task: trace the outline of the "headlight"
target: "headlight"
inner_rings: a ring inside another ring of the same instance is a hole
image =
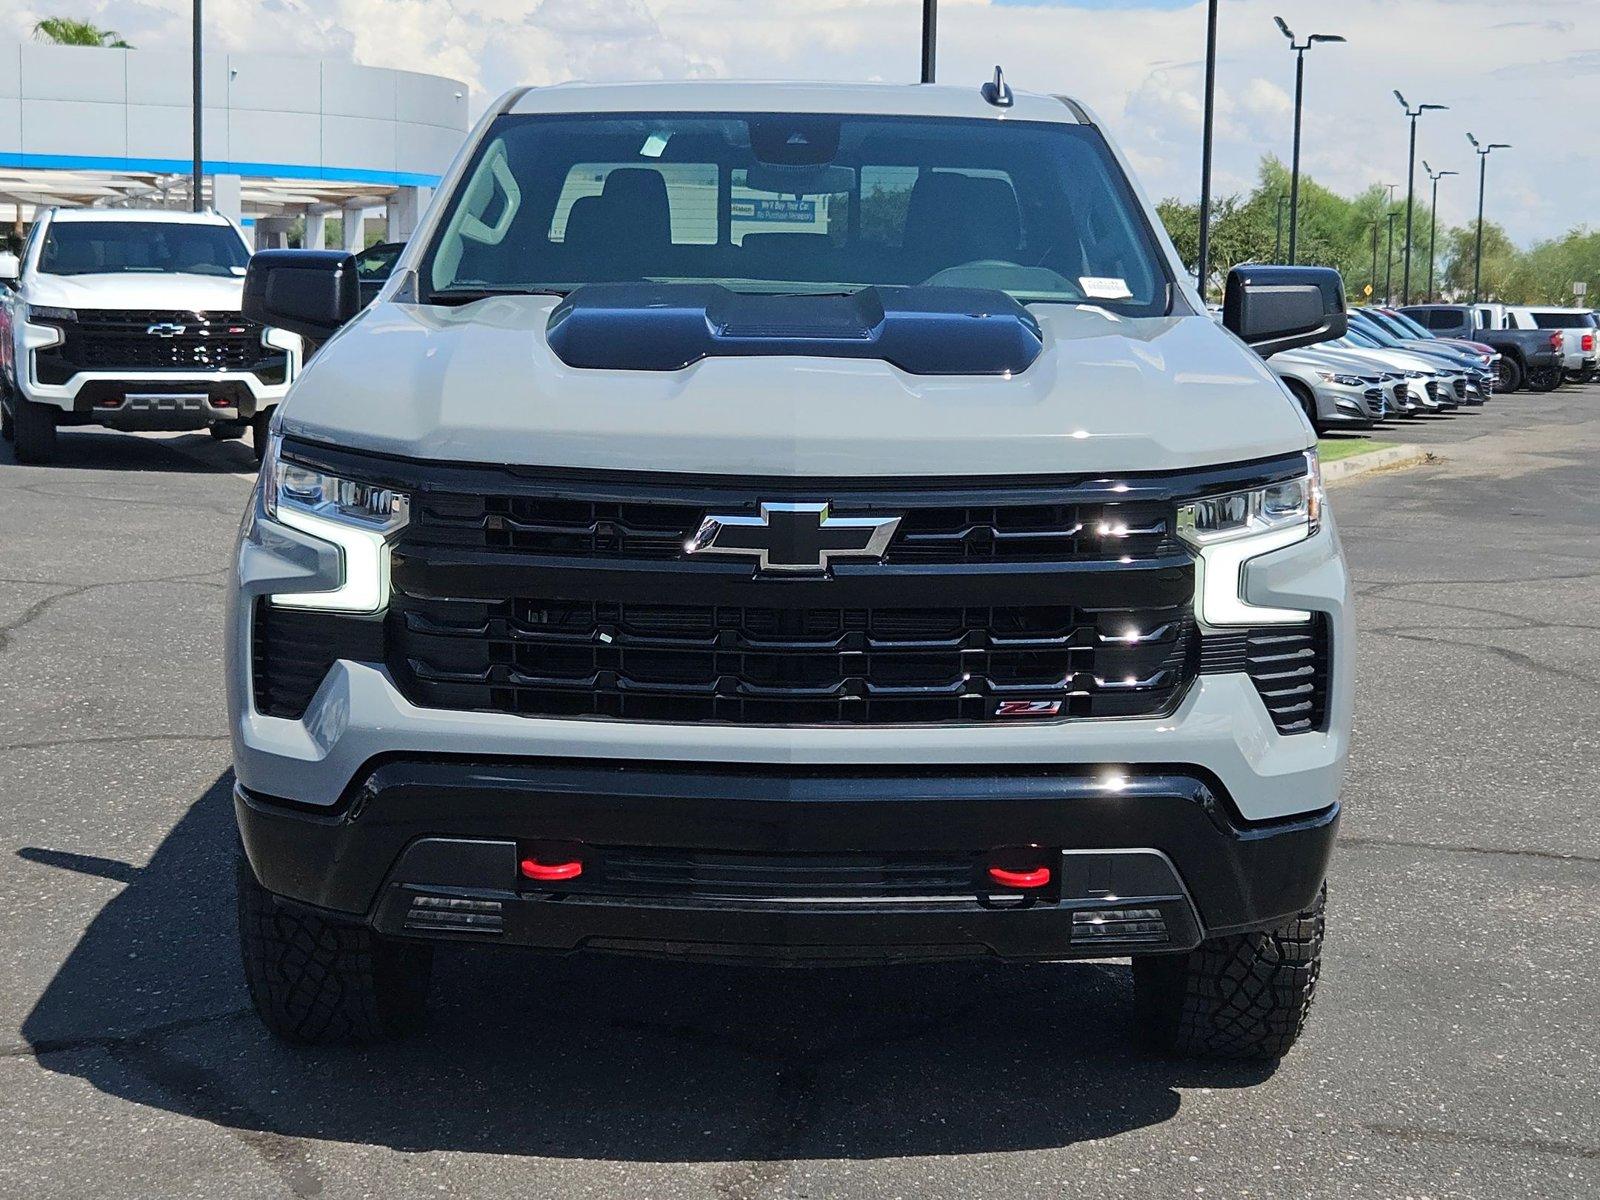
[[[409,516],[409,498],[402,493],[320,470],[282,457],[280,434],[273,433],[263,458],[260,482],[264,512],[274,520],[337,546],[341,552],[341,582],[332,589],[272,594],[271,601],[279,606],[365,613],[378,612],[387,605],[389,589],[388,536],[405,526]]]
[[[1197,550],[1197,617],[1211,626],[1298,623],[1310,619],[1307,611],[1252,605],[1243,598],[1243,568],[1250,559],[1288,546],[1312,536],[1320,527],[1323,494],[1317,454],[1313,449],[1304,454],[1306,469],[1303,475],[1259,487],[1188,502],[1178,508],[1177,535]]]
[[[28,305],[26,309],[26,318],[30,320],[72,322],[76,322],[78,318],[75,310],[69,308],[35,305]]]
[[[1325,383],[1330,383],[1346,387],[1363,387],[1366,381],[1359,377],[1347,374],[1323,372],[1317,372],[1318,378]]]

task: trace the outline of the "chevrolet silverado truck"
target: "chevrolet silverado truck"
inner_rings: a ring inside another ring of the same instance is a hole
[[[797,964],[1130,958],[1138,1015],[1158,1046],[1183,1054],[1276,1058],[1300,1035],[1319,975],[1326,877],[1350,732],[1353,654],[1350,589],[1309,423],[1260,356],[1339,336],[1347,324],[1342,280],[1318,268],[1238,268],[1216,324],[1100,121],[1075,101],[1015,92],[998,76],[980,86],[648,84],[518,89],[489,106],[376,299],[363,307],[353,259],[335,251],[257,253],[246,284],[246,317],[322,343],[278,412],[237,548],[227,621],[242,960],[255,1009],[272,1032],[296,1042],[381,1039],[417,1025],[437,945]]]
[[[1561,332],[1518,328],[1508,323],[1503,306],[1486,304],[1468,305],[1427,304],[1402,307],[1400,311],[1440,338],[1466,339],[1487,344],[1502,355],[1495,365],[1495,392],[1510,394],[1526,386],[1532,391],[1547,392],[1556,389],[1563,380],[1565,368],[1565,340]]]
[[[258,457],[265,444],[267,423],[299,365],[302,347],[298,336],[244,319],[240,308],[250,250],[238,228],[221,215],[157,210],[49,208],[40,213],[18,258],[6,255],[0,276],[12,276],[12,287],[0,291],[0,431],[23,462],[48,463],[58,455],[58,427],[93,424],[126,431],[209,430],[214,438],[234,440],[253,430]]]

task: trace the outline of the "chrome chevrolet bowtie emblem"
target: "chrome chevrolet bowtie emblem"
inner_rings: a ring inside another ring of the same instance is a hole
[[[761,571],[818,573],[826,570],[834,558],[881,558],[899,524],[901,517],[833,517],[826,503],[796,504],[762,503],[759,517],[708,515],[684,547],[688,554],[711,553],[755,557]]]
[[[179,336],[186,332],[186,326],[174,323],[158,323],[147,326],[147,334],[164,338],[171,338]]]

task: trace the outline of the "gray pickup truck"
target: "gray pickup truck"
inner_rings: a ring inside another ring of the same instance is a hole
[[[1421,305],[1404,307],[1400,310],[1439,337],[1471,339],[1492,346],[1501,356],[1497,368],[1496,391],[1503,393],[1514,392],[1525,386],[1539,393],[1553,390],[1562,383],[1564,367],[1562,334],[1558,331],[1531,329],[1502,328],[1493,316],[1496,307],[1463,305]]]

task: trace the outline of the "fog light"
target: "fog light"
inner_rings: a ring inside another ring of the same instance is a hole
[[[1073,941],[1134,942],[1163,942],[1167,940],[1167,929],[1161,910],[1154,908],[1131,908],[1127,909],[1100,909],[1073,912]]]
[[[451,896],[434,896],[424,895],[413,898],[405,920],[406,928],[421,931],[491,934],[499,934],[504,932],[503,906],[500,901],[475,899]]]

